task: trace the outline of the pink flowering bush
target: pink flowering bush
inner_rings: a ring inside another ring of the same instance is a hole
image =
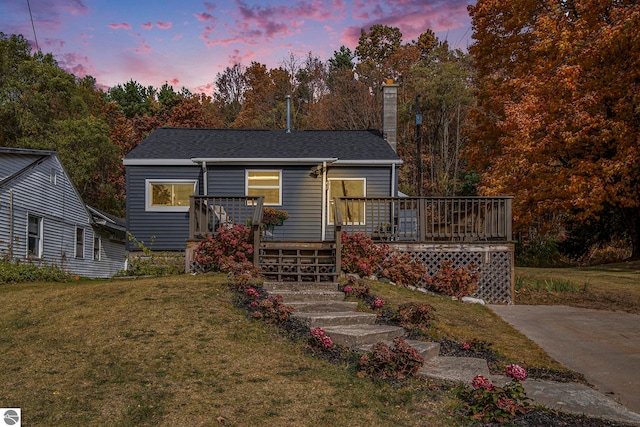
[[[492,384],[490,380],[482,375],[478,375],[472,380],[471,388],[464,387],[458,390],[458,396],[463,402],[468,411],[467,415],[474,420],[479,420],[485,423],[497,422],[501,423],[512,421],[516,415],[526,413],[529,409],[528,399],[524,393],[521,382],[526,380],[527,373],[522,367],[513,364],[506,367],[506,375],[513,379],[503,387]]]
[[[386,303],[384,300],[378,297],[376,297],[371,303],[372,308],[374,308],[374,309],[383,307]]]
[[[319,327],[311,329],[310,333],[311,337],[309,344],[313,347],[318,347],[324,349],[329,348],[333,345],[333,341],[330,337],[326,335],[325,330]]]
[[[414,259],[410,253],[393,253],[382,262],[382,268],[380,275],[387,278],[392,281],[397,285],[406,287],[410,285],[416,285],[428,278],[426,265]]]
[[[256,305],[250,304],[254,309],[252,313],[253,317],[265,320],[267,323],[274,324],[282,324],[287,321],[288,321],[294,308],[283,304],[281,295],[272,295],[260,301],[255,301],[259,303]]]
[[[381,270],[383,262],[389,256],[390,252],[388,245],[380,244],[375,244],[370,237],[363,233],[359,233],[349,234],[343,231],[341,235],[342,251],[342,266],[343,270],[349,273],[355,273],[364,276],[369,276],[375,274]]]
[[[438,272],[433,277],[425,279],[428,288],[443,294],[460,298],[471,295],[477,291],[480,277],[476,266],[472,265],[465,267],[462,266],[454,268],[454,262],[451,260],[445,260],[442,263]]]
[[[362,377],[366,376],[380,379],[395,378],[399,379],[414,376],[424,364],[424,360],[416,349],[412,347],[401,337],[398,337],[393,340],[393,346],[391,347],[382,342],[375,343],[370,353],[362,356],[359,362],[359,370],[358,375]]]
[[[506,367],[506,374],[507,376],[520,381],[525,381],[527,377],[527,373],[525,369],[518,365],[514,364],[511,364]]]
[[[348,297],[352,297],[361,299],[365,299],[369,297],[371,288],[370,285],[363,280],[351,276],[347,278],[347,284],[342,286],[342,290],[346,295]]]
[[[198,245],[195,251],[194,258],[201,266],[206,271],[211,270],[215,271],[230,272],[252,270],[253,245],[251,243],[251,236],[250,229],[243,225],[236,225],[230,228],[222,227],[218,229],[215,235],[209,237]]]
[[[433,311],[434,311],[433,307],[425,303],[408,302],[399,306],[397,311],[392,315],[391,320],[396,321],[404,328],[416,330],[421,333],[426,334],[430,325],[430,323],[434,318]]]

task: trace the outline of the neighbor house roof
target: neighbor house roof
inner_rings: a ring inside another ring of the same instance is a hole
[[[184,165],[203,162],[210,163],[307,163],[311,164],[325,161],[337,163],[378,164],[401,164],[401,160],[379,132],[350,130],[344,131],[293,131],[289,133],[282,130],[191,129],[177,128],[158,128],[125,157],[124,165]]]

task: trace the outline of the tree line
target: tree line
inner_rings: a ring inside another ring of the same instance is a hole
[[[343,46],[325,61],[310,53],[302,57],[290,54],[273,70],[258,62],[232,65],[214,77],[214,95],[194,94],[184,88],[178,91],[166,83],[158,89],[132,80],[101,91],[92,77],[77,78],[61,69],[51,54],[33,53],[24,36],[0,34],[0,146],[56,149],[85,201],[108,212],[123,216],[125,196],[123,157],[156,128],[163,126],[250,129],[285,129],[286,99],[290,95],[292,129],[381,129],[381,86],[388,78],[400,84],[398,102],[398,153],[405,162],[400,171],[400,190],[410,195],[441,196],[468,195],[514,195],[514,228],[523,233],[560,237],[567,250],[577,254],[587,246],[616,236],[631,242],[634,257],[640,257],[640,94],[638,90],[640,67],[640,10],[636,2],[619,0],[551,0],[502,2],[498,0],[480,0],[470,8],[474,41],[467,53],[452,48],[428,29],[415,40],[404,41],[398,28],[376,25],[362,32],[355,51]],[[416,126],[416,113],[422,116],[422,126]]]

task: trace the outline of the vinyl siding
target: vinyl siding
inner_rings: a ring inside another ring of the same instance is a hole
[[[201,168],[194,164],[194,166],[130,166],[126,168],[127,182],[126,195],[127,193],[126,210],[127,229],[136,240],[143,243],[146,247],[155,251],[182,250],[186,247],[186,241],[188,237],[189,225],[189,212],[164,212],[146,211],[145,204],[145,180],[149,179],[168,180],[193,179],[198,181],[198,193],[202,194]],[[134,251],[139,249],[128,242],[128,249]]]
[[[46,264],[54,264],[74,274],[86,277],[108,277],[118,270],[106,274],[97,272],[96,265],[92,259],[93,230],[88,212],[60,162],[57,156],[48,156],[44,161],[0,188],[0,254],[8,254],[10,233],[13,237],[13,257],[20,259],[28,259],[27,252],[28,215],[34,215],[42,218],[43,224],[42,240],[43,246],[42,257],[37,261]],[[76,227],[84,228],[84,237],[85,255],[83,259],[74,258]],[[50,182],[50,172],[52,168],[56,170],[56,181],[55,185]],[[12,192],[12,224],[9,223],[10,192]],[[124,245],[120,245],[119,258],[124,256]],[[0,165],[8,159],[4,156],[0,156]]]

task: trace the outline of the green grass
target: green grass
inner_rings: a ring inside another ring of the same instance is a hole
[[[402,383],[382,383],[356,377],[348,367],[333,365],[305,354],[302,344],[283,337],[277,329],[246,317],[244,312],[233,307],[231,294],[220,275],[192,276],[184,275],[152,279],[15,284],[0,286],[3,308],[0,312],[1,407],[21,407],[25,426],[128,426],[219,425],[256,426],[359,425],[382,426],[457,425],[448,412],[452,399],[436,382],[419,380]]]
[[[562,268],[532,268],[516,267],[516,304],[531,304],[566,305],[585,308],[622,311],[636,314],[640,313],[640,261],[588,267]]]
[[[134,426],[213,425],[334,426],[364,425],[441,426],[464,424],[450,415],[457,402],[452,396],[450,385],[423,379],[401,382],[379,382],[355,376],[353,366],[328,364],[305,353],[302,343],[285,338],[278,329],[249,318],[232,304],[233,296],[222,275],[184,275],[134,280],[84,281],[62,283],[42,282],[0,285],[0,356],[2,361],[0,407],[21,407],[26,426]],[[517,363],[529,369],[567,370],[484,306],[463,304],[448,298],[433,296],[373,281],[371,290],[392,308],[409,301],[425,302],[435,307],[435,318],[429,333],[433,339],[444,338],[462,343],[475,339],[487,342],[503,357],[503,363]],[[542,294],[547,302],[570,303],[599,308],[638,310],[639,268],[628,265],[575,269],[516,269],[522,285],[517,296],[517,303],[532,302]]]

